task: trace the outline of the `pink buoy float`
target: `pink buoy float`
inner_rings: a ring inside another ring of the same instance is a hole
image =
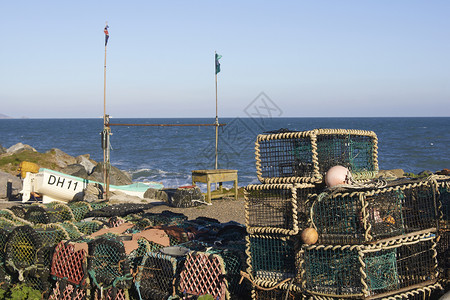
[[[330,168],[326,173],[325,178],[325,182],[328,188],[329,187],[333,187],[337,185],[346,184],[351,184],[351,172],[345,167],[338,165]]]

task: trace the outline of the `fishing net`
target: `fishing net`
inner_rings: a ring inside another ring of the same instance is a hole
[[[247,270],[255,279],[279,281],[295,277],[296,271],[295,258],[299,249],[299,236],[269,235],[263,235],[251,234],[246,237],[248,262],[249,267]]]
[[[85,218],[85,216],[90,210],[91,212],[91,206],[88,202],[84,201],[75,201],[67,204],[68,206],[71,210],[74,216],[74,220],[76,221],[80,221]]]
[[[94,202],[89,202],[90,207],[91,205],[91,210],[97,210],[107,206],[111,204],[107,201],[96,201]]]
[[[435,283],[437,276],[437,264],[435,258],[435,234],[428,233],[418,236],[414,236],[371,245],[337,246],[315,245],[303,247],[300,256],[300,280],[304,288],[311,294],[324,295],[335,297],[343,296],[348,297],[366,297],[381,294],[395,294],[397,290],[413,287],[420,284]]]
[[[9,208],[9,210],[14,213],[14,215],[22,219],[24,219],[26,211],[27,208],[23,205],[15,205]]]
[[[166,210],[160,213],[146,213],[142,215],[142,218],[149,220],[152,225],[152,226],[163,225],[171,226],[174,225],[180,225],[182,224],[188,219],[184,214],[171,212]]]
[[[263,134],[258,135],[256,143],[256,166],[258,179],[264,183],[321,182],[324,175],[332,166],[341,165],[348,168],[352,173],[353,177],[358,180],[374,178],[378,170],[377,145],[377,135],[371,131],[336,129],[316,129],[311,131],[295,132],[283,132]]]
[[[0,209],[0,219],[1,223],[10,224],[12,223],[16,225],[31,225],[32,223],[26,220],[16,216],[13,211],[12,211],[8,209]]]
[[[83,300],[87,299],[87,290],[83,287],[81,287],[67,283],[62,280],[58,280],[56,283],[54,288],[53,288],[48,300]]]
[[[129,214],[134,214],[139,213],[151,208],[154,205],[150,204],[141,204],[127,203],[118,204],[110,205],[99,208],[94,209],[86,214],[85,217],[112,217],[116,216],[123,217]]]
[[[78,231],[79,231],[83,234],[89,235],[98,231],[101,229],[106,227],[103,222],[97,220],[93,220],[91,221],[87,221],[73,222],[73,225],[77,227]]]
[[[51,268],[51,275],[59,279],[63,279],[76,286],[85,285],[87,276],[87,258],[88,244],[89,240],[80,239],[82,240],[62,241],[56,246],[52,259]]]
[[[77,227],[71,221],[67,221],[58,224],[68,233],[69,239],[76,239],[82,236],[84,234],[80,231],[79,231]]]
[[[387,187],[376,189],[366,189],[362,188],[348,189],[318,195],[312,204],[310,216],[313,225],[319,233],[319,243],[326,244],[360,244],[397,236],[407,233],[415,232],[437,227],[437,214],[434,196],[434,189],[431,183],[427,181],[415,182],[392,182]]]
[[[130,288],[133,278],[130,272],[130,263],[125,252],[125,248],[124,245],[119,237],[107,236],[104,235],[89,242],[89,249],[88,272],[92,280],[93,286],[104,289],[112,287],[123,288]]]
[[[245,201],[246,224],[248,233],[276,233],[288,235],[295,235],[307,226],[308,217],[307,216],[309,212],[306,203],[311,194],[315,194],[316,188],[313,184],[303,184],[294,186],[289,184],[265,184],[261,185],[250,185],[246,187],[244,191]]]

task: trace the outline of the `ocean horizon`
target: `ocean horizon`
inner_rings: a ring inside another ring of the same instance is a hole
[[[450,117],[349,117],[345,118],[333,117],[286,117],[232,118],[220,117],[219,123],[227,125],[219,128],[219,140],[218,167],[224,169],[237,169],[240,186],[257,183],[254,148],[257,135],[269,131],[284,129],[296,131],[303,131],[322,128],[358,129],[374,131],[378,138],[378,159],[380,169],[402,169],[406,172],[418,173],[425,170],[436,171],[450,167]],[[213,169],[215,161],[215,126],[162,127],[144,126],[111,126],[111,164],[131,174],[134,181],[160,181],[167,187],[174,187],[191,184],[191,171],[201,169]],[[16,118],[0,119],[0,144],[6,148],[20,142],[31,146],[40,152],[45,152],[53,148],[57,148],[73,156],[88,154],[96,161],[103,161],[100,134],[103,128],[103,118],[98,118]],[[131,124],[214,124],[215,118],[112,118],[110,123]]]

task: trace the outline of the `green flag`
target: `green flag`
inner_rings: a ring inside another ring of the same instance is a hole
[[[220,65],[219,60],[222,56],[223,55],[218,55],[216,52],[215,57],[215,74],[219,73],[220,71]]]

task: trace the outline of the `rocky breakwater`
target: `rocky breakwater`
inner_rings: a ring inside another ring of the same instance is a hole
[[[22,189],[22,181],[19,170],[20,163],[24,161],[36,164],[42,168],[46,168],[61,172],[70,175],[86,179],[92,181],[103,182],[103,163],[97,162],[91,159],[89,154],[81,155],[74,157],[58,149],[54,148],[44,153],[37,152],[32,146],[19,143],[8,148],[5,148],[0,145],[0,199],[18,198],[19,193]],[[110,181],[111,185],[127,185],[132,183],[131,177],[128,173],[111,166]],[[10,186],[9,191],[10,195],[8,195],[8,185]]]

